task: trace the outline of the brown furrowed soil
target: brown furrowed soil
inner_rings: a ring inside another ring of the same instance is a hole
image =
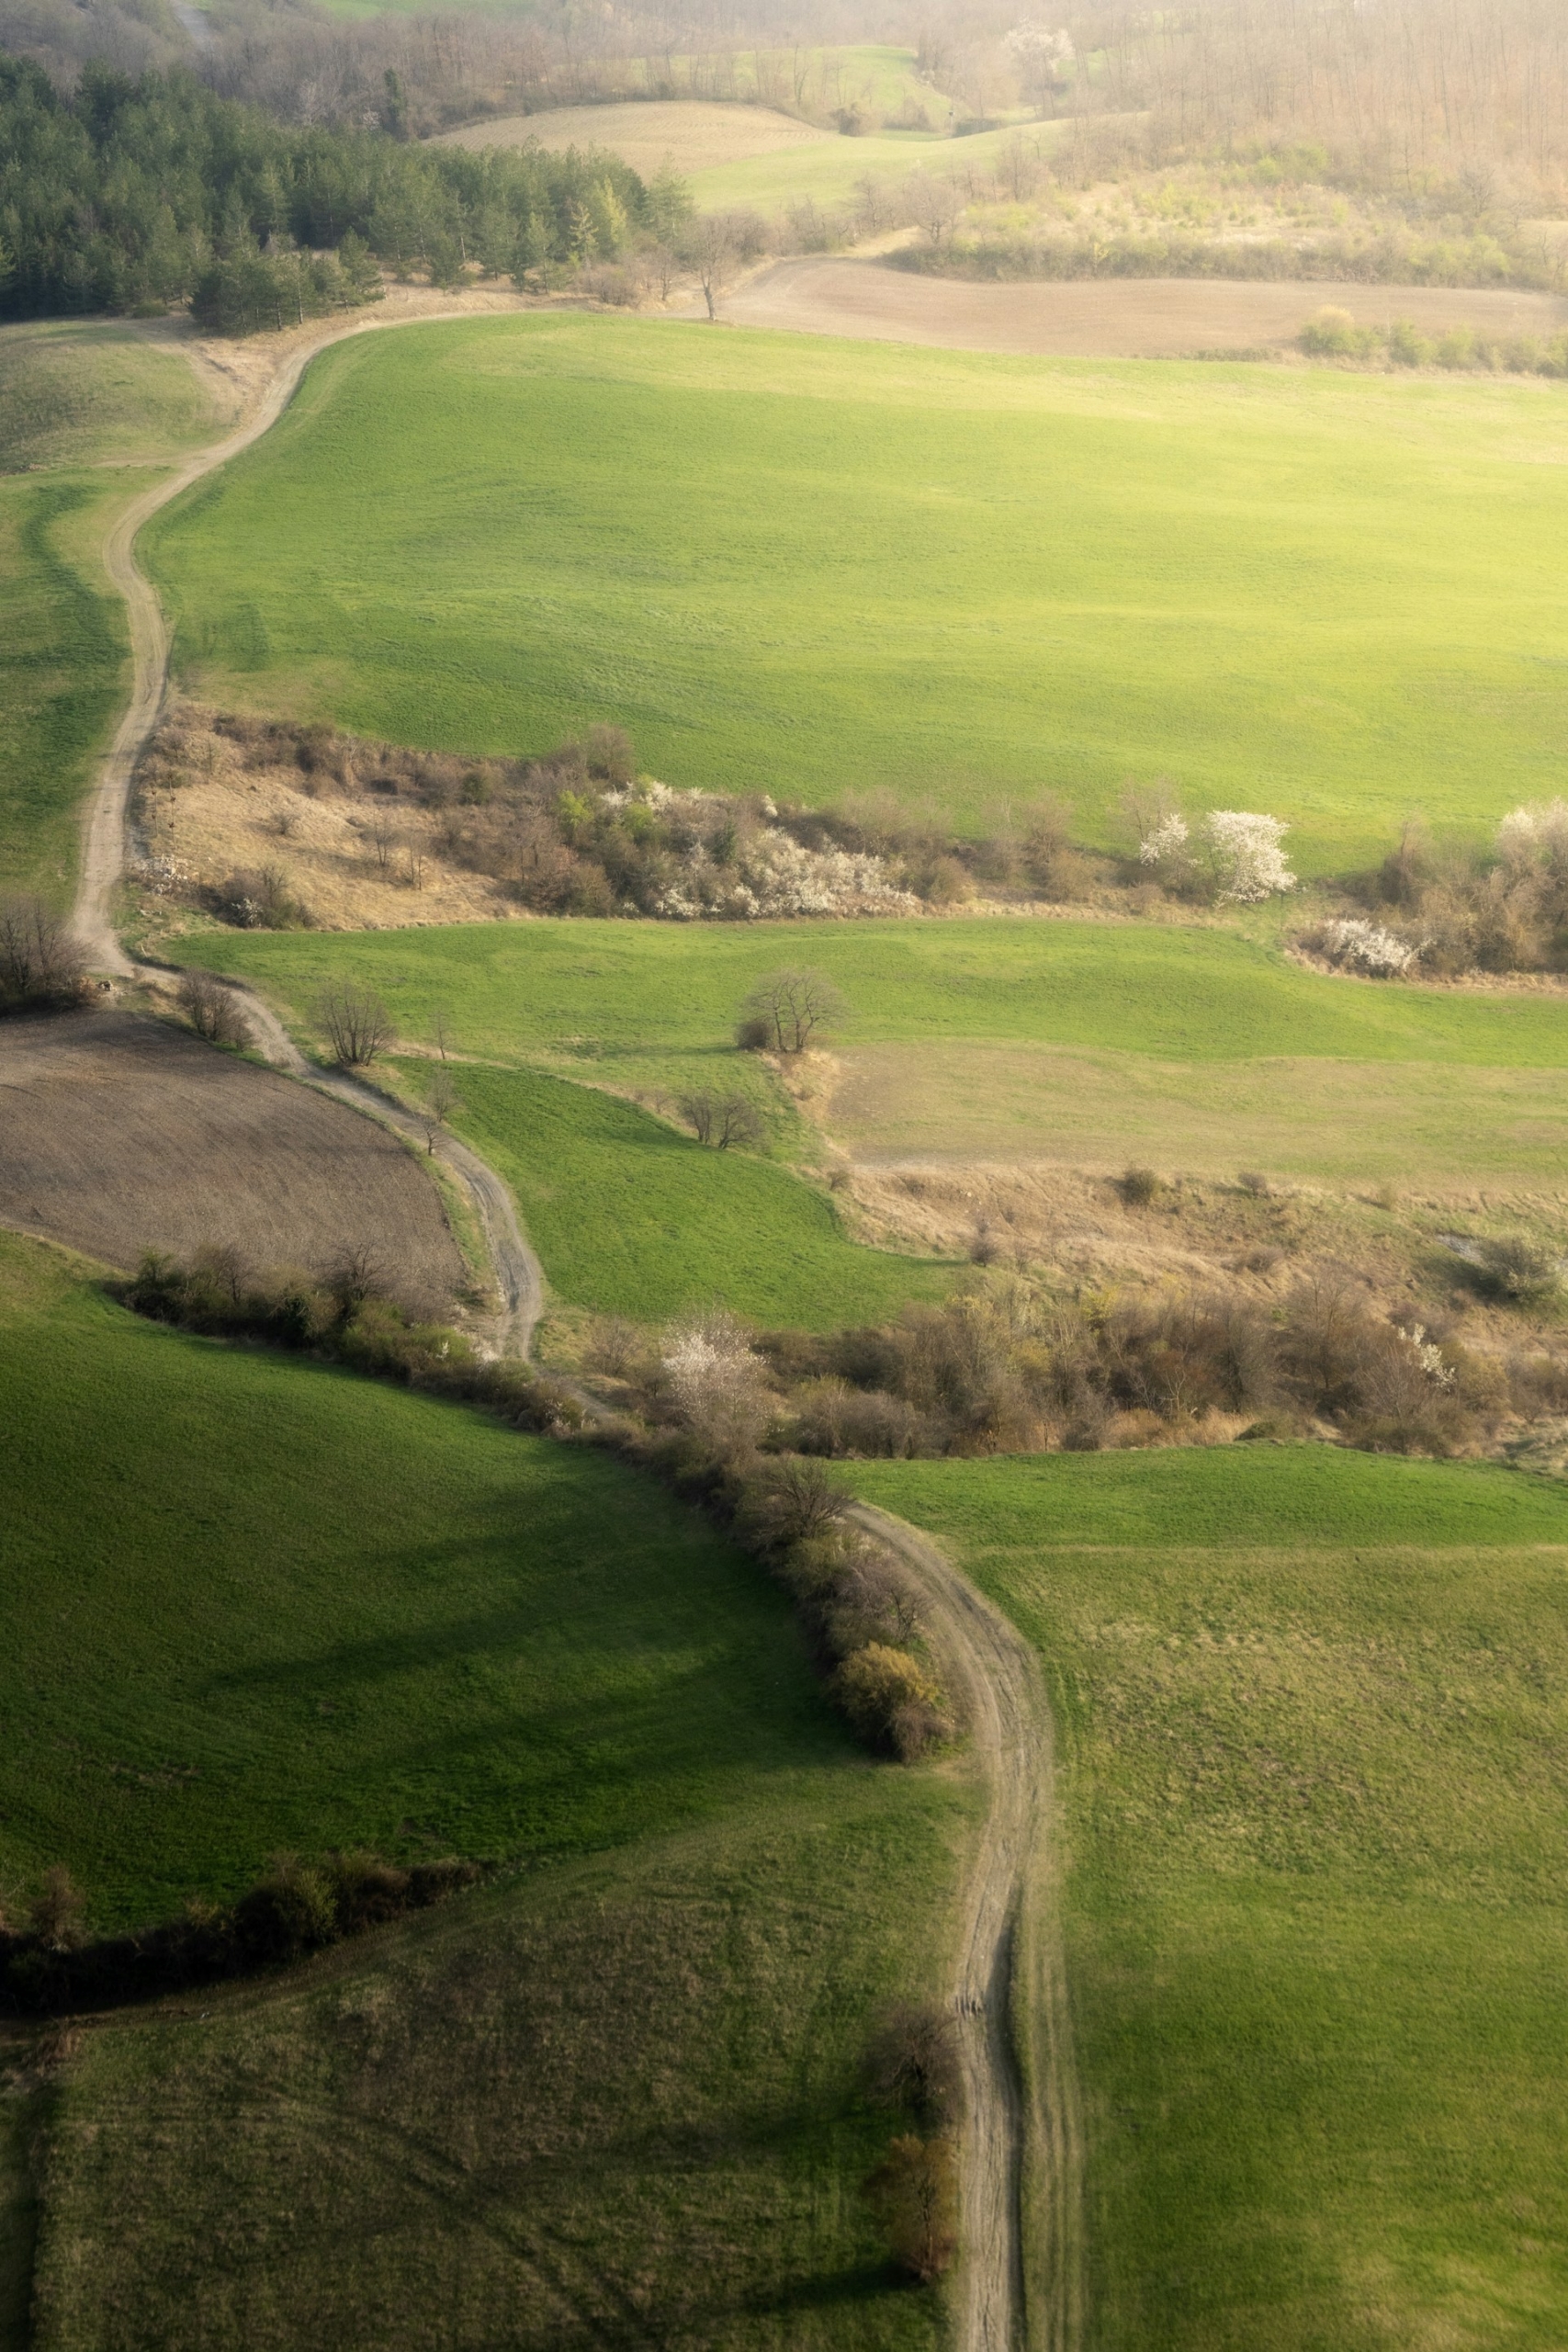
[[[1386,326],[1393,319],[1410,319],[1427,334],[1466,324],[1493,335],[1551,335],[1568,324],[1568,300],[1529,292],[1294,282],[1244,282],[1168,279],[987,283],[917,277],[866,260],[811,257],[782,261],[724,298],[721,315],[734,324],[1018,355],[1166,357],[1269,348],[1285,354],[1304,323],[1325,305],[1342,309],[1359,323]]]
[[[683,174],[823,141],[836,135],[760,105],[713,103],[695,100],[659,100],[557,108],[477,123],[439,136],[434,141],[473,149],[522,146],[533,139],[549,150],[598,147],[611,150],[645,177],[658,171],[668,158]]]
[[[378,1254],[394,1287],[415,1303],[444,1310],[468,1277],[435,1187],[409,1149],[376,1123],[301,1085],[235,1058],[164,1023],[118,1011],[16,1020],[6,1024],[0,1083],[0,1222],[74,1247],[113,1266],[130,1269],[147,1248],[185,1254],[208,1246],[234,1247],[254,1268],[288,1263],[324,1272],[349,1246],[367,1245]]]

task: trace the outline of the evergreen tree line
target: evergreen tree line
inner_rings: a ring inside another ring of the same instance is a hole
[[[690,206],[681,183],[667,175],[648,187],[626,164],[604,153],[415,147],[396,136],[400,95],[390,74],[384,117],[394,127],[290,127],[211,92],[183,70],[130,79],[97,62],[85,66],[73,96],[62,96],[36,62],[0,55],[0,319],[104,312],[153,314],[187,301],[197,321],[213,331],[244,334],[375,298],[381,288],[378,264],[455,284],[471,263],[522,284],[547,282],[552,271],[617,256],[637,242],[673,236]]]

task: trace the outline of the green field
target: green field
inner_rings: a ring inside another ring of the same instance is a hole
[[[689,1515],[605,1457],[515,1435],[499,1423],[344,1374],[172,1334],[104,1301],[36,1245],[0,1236],[6,1649],[0,1673],[0,1879],[16,1882],[63,1859],[82,1881],[104,1928],[169,1915],[189,1893],[232,1894],[258,1874],[270,1850],[362,1844],[387,1850],[545,1858],[610,1846],[713,1811],[782,1770],[849,1766],[849,1745],[817,1693],[784,1605],[747,1563]]]
[[[784,1169],[749,1154],[711,1150],[630,1103],[543,1073],[465,1068],[459,1076],[463,1107],[454,1123],[509,1183],[557,1297],[570,1305],[658,1321],[716,1300],[761,1323],[810,1328],[881,1319],[910,1298],[940,1296],[952,1280],[946,1268],[857,1246],[846,1238],[830,1201]]]
[[[752,208],[767,215],[807,198],[824,209],[854,208],[859,184],[867,177],[894,186],[919,169],[936,178],[995,171],[998,159],[1016,137],[1041,141],[1046,152],[1061,139],[1061,126],[1027,124],[967,136],[960,141],[913,131],[884,131],[807,145],[694,171],[690,175],[694,196],[702,209]],[[926,107],[934,124],[946,124],[950,100],[922,86],[915,101]]]
[[[1058,1720],[1067,1971],[1088,2122],[1089,2352],[1370,2352],[1385,2346],[1558,2348],[1568,2333],[1568,2069],[1561,2027],[1568,1943],[1567,1684],[1568,1497],[1509,1472],[1271,1448],[855,1467],[856,1490],[939,1535],[1040,1649]]]
[[[0,328],[0,893],[27,888],[60,900],[67,896],[75,862],[77,813],[92,762],[117,716],[125,686],[127,642],[122,605],[107,588],[98,558],[99,543],[121,503],[147,485],[145,470],[212,426],[212,406],[183,356],[142,340],[124,325],[50,323]]]
[[[536,1062],[627,1091],[733,1086],[747,1071],[728,1046],[736,1010],[757,977],[786,961],[817,966],[837,982],[850,1010],[832,1035],[840,1069],[824,1124],[852,1156],[994,1161],[1044,1159],[1118,1171],[1130,1160],[1227,1180],[1247,1166],[1321,1182],[1391,1182],[1447,1193],[1497,1181],[1560,1192],[1568,1130],[1560,1075],[1568,1060],[1568,1018],[1557,999],[1350,983],[1309,973],[1269,948],[1215,929],[973,920],[740,926],[560,922],[358,935],[204,934],[198,952],[217,967],[254,978],[308,1036],[311,1004],[329,978],[352,976],[381,992],[405,1038],[428,1041],[440,1011],[459,1051],[510,1062]],[[770,1317],[787,1289],[792,1318],[835,1321],[931,1278],[906,1262],[820,1245],[825,1204],[749,1159],[720,1170],[636,1113],[576,1104],[567,1135],[521,1114],[470,1130],[507,1170],[553,1279],[566,1295],[630,1309],[633,1296],[670,1296],[665,1275],[703,1297],[722,1287]],[[737,1242],[761,1200],[781,1257],[762,1266]],[[799,1130],[782,1124],[773,1148],[785,1158],[800,1150]],[[547,1161],[568,1150],[572,1181],[558,1186]]]
[[[762,787],[811,801],[878,787],[976,824],[999,799],[1053,786],[1100,837],[1126,775],[1167,774],[1197,802],[1267,808],[1292,820],[1303,871],[1373,856],[1413,807],[1468,831],[1559,785],[1568,481],[1555,462],[1562,394],[1551,383],[1399,381],[1320,370],[1005,358],[592,317],[490,319],[367,338],[322,355],[279,427],[152,526],[146,550],[174,614],[180,683],[211,699],[319,713],[376,736],[479,751],[537,751],[592,720],[626,724],[648,769],[676,785]]]
[[[274,1849],[364,1840],[409,1856],[457,1849],[511,1860],[497,1884],[279,1976],[98,2020],[87,2040],[46,2038],[42,2092],[28,2042],[0,2028],[0,2346],[363,2346],[585,2345],[637,2320],[633,2342],[935,2352],[940,2309],[892,2283],[855,2188],[896,2125],[864,2104],[858,2072],[865,2041],[889,2000],[937,1994],[947,1971],[954,1853],[968,1833],[974,1792],[962,1774],[875,1764],[851,1742],[821,1695],[784,1600],[750,1561],[615,1462],[299,1361],[200,1342],[130,1318],[41,1245],[0,1237],[0,1471],[6,1662],[0,1672],[0,1884],[8,1910],[50,1860],[71,1863],[103,1928],[241,1886]]]

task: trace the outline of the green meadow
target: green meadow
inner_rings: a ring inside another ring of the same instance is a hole
[[[458,1053],[508,1065],[541,1065],[578,1085],[463,1069],[464,1131],[503,1169],[561,1295],[637,1315],[724,1294],[762,1320],[857,1321],[944,1279],[936,1268],[854,1248],[840,1238],[829,1204],[775,1164],[818,1157],[811,1128],[776,1114],[766,1165],[749,1156],[706,1154],[646,1114],[582,1091],[584,1085],[671,1095],[755,1080],[730,1044],[736,1010],[757,978],[784,963],[809,963],[835,981],[849,1009],[831,1035],[838,1065],[821,1124],[853,1158],[1049,1160],[1116,1171],[1132,1160],[1228,1181],[1246,1166],[1314,1182],[1392,1182],[1447,1196],[1494,1182],[1560,1192],[1568,1124],[1561,1096],[1568,1023],[1557,1000],[1348,982],[1311,973],[1265,945],[1214,928],[972,919],[728,926],[550,921],[372,934],[203,934],[199,955],[261,985],[308,1040],[313,1003],[328,979],[352,977],[379,991],[409,1042],[430,1041],[440,1017]]]
[[[8,1910],[51,1861],[68,1861],[102,1930],[238,1890],[276,1851],[364,1842],[409,1857],[459,1849],[504,1861],[495,1883],[287,1973],[102,2018],[39,2092],[21,2042],[0,2044],[0,2345],[288,2347],[307,2335],[367,2352],[447,2343],[588,2344],[637,2315],[636,2341],[836,2352],[936,2352],[941,2306],[892,2282],[856,2188],[896,2123],[865,2104],[859,2072],[865,2041],[893,1999],[936,1996],[947,1972],[954,1853],[968,1837],[974,1792],[962,1774],[872,1762],[826,1705],[783,1596],[702,1522],[606,1456],[520,1436],[477,1415],[265,1352],[207,1344],[133,1319],[42,1245],[0,1236],[0,1482],[6,1659],[0,1669],[0,1884]]]
[[[364,338],[321,356],[277,429],[156,521],[145,549],[173,613],[180,684],[213,700],[319,713],[372,735],[478,751],[536,752],[597,719],[626,725],[648,770],[673,785],[760,788],[813,802],[878,789],[976,824],[997,802],[1049,786],[1068,796],[1088,835],[1103,836],[1125,776],[1168,775],[1194,802],[1267,808],[1290,820],[1303,871],[1371,858],[1411,809],[1470,831],[1560,785],[1568,478],[1559,464],[1562,392],[1550,382],[1395,380],[1321,369],[1009,358],[616,319],[558,316],[479,320]]]
[[[748,1563],[686,1512],[607,1458],[515,1435],[497,1421],[279,1355],[200,1341],[139,1320],[105,1299],[39,1245],[0,1236],[0,1389],[7,1442],[0,1465],[7,1639],[0,1677],[0,1880],[16,1884],[64,1860],[107,1928],[171,1914],[189,1894],[231,1894],[257,1875],[273,1849],[345,1846],[536,1860],[614,1846],[720,1809],[778,1771],[849,1769],[851,1748],[817,1691],[784,1605]]]
[[[0,890],[37,889],[56,901],[67,898],[75,863],[78,811],[93,763],[117,717],[128,673],[124,609],[102,573],[97,548],[119,504],[147,485],[145,470],[212,425],[211,404],[186,359],[119,325],[49,322],[0,329]]]
[[[948,1268],[855,1245],[846,1238],[830,1200],[776,1164],[748,1153],[714,1151],[630,1102],[541,1072],[466,1067],[458,1078],[463,1106],[453,1123],[507,1181],[557,1297],[569,1305],[659,1321],[715,1301],[761,1323],[807,1328],[879,1320],[910,1299],[938,1297],[952,1281]]]
[[[1066,1963],[1087,2126],[1089,2345],[1095,2352],[1368,2352],[1391,2344],[1557,2348],[1568,2329],[1568,2066],[1561,2029],[1567,1958],[1568,1502],[1561,1488],[1499,1470],[1270,1447],[954,1464],[855,1465],[856,1490],[936,1534],[1038,1647],[1056,1713]]]
[[[860,183],[868,178],[894,185],[919,169],[937,178],[995,170],[999,157],[1020,135],[1032,145],[1037,140],[1048,153],[1061,136],[1059,126],[1029,124],[975,134],[957,141],[916,131],[872,131],[863,136],[812,142],[693,171],[689,175],[694,198],[704,210],[750,207],[766,213],[807,198],[825,208],[853,207]],[[946,124],[950,102],[944,96],[917,84],[916,103],[926,107],[933,124]],[[852,75],[845,74],[846,95],[855,87]]]

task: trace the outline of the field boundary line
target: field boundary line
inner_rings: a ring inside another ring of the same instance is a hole
[[[1055,1891],[1053,1721],[1038,1661],[1023,1636],[923,1532],[872,1505],[856,1502],[850,1517],[896,1551],[918,1586],[989,1792],[985,1824],[969,1862],[963,1897],[962,1950],[954,1996],[968,2124],[961,2180],[962,2247],[955,2333],[960,2352],[1077,2352],[1083,2333],[1082,2121]]]

